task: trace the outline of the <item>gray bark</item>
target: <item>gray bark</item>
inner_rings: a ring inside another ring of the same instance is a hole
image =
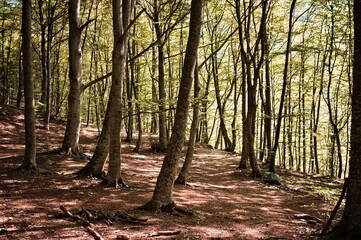
[[[174,205],[172,197],[172,192],[178,164],[185,137],[189,106],[190,104],[190,93],[194,75],[194,70],[196,62],[197,52],[199,44],[202,19],[202,0],[192,0],[191,7],[190,27],[184,62],[177,103],[175,118],[174,127],[160,173],[151,199],[143,208],[150,210],[156,210],[168,205]]]

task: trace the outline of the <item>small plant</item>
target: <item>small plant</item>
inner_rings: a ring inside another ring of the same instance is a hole
[[[266,183],[273,185],[281,185],[281,179],[279,175],[275,173],[271,172],[267,172],[263,177],[263,181]]]

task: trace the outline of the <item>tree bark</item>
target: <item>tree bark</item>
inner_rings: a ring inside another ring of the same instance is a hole
[[[196,136],[198,126],[199,110],[199,98],[198,100],[200,88],[199,85],[198,69],[196,65],[195,69],[194,78],[194,88],[193,117],[191,125],[189,141],[185,160],[182,167],[180,172],[175,182],[175,184],[185,185],[187,180],[189,168],[193,160],[194,151]]]
[[[32,46],[31,33],[32,11],[31,0],[23,0],[22,17],[22,39],[23,61],[23,74],[24,84],[25,106],[25,153],[22,165],[20,168],[25,171],[30,173],[37,172],[36,155],[36,142],[35,121],[34,98],[33,68],[33,61]]]
[[[202,0],[192,0],[191,5],[191,11],[189,33],[180,85],[178,96],[174,127],[163,163],[151,200],[143,206],[144,209],[153,210],[161,209],[162,207],[170,204],[174,205],[172,197],[172,192],[178,164],[185,137],[189,106],[189,98],[194,75],[194,70],[196,62],[197,52],[199,44],[202,21]]]
[[[277,118],[277,123],[275,133],[274,145],[271,152],[269,156],[269,160],[270,166],[269,171],[271,172],[275,172],[275,157],[277,149],[278,149],[280,133],[282,120],[282,116],[284,101],[287,85],[288,71],[289,59],[291,44],[292,29],[293,23],[293,12],[296,4],[296,0],[292,0],[290,11],[289,19],[288,32],[285,61],[283,76],[283,83],[280,102],[279,111]]]
[[[69,74],[70,88],[68,98],[67,123],[63,142],[62,149],[69,154],[73,154],[77,155],[80,153],[79,146],[79,136],[81,119],[82,81],[82,52],[80,44],[81,42],[81,21],[79,16],[80,14],[80,0],[69,0],[68,8],[69,14],[69,61]]]
[[[352,101],[351,132],[351,146],[350,157],[349,176],[345,207],[341,220],[333,233],[326,238],[329,239],[339,239],[348,240],[361,239],[361,159],[361,140],[360,136],[361,122],[361,101],[360,103],[361,95],[361,23],[359,20],[361,17],[361,0],[354,0],[354,59],[353,74],[354,78],[353,83]]]
[[[122,113],[122,108],[121,104],[122,98],[122,83],[125,77],[127,55],[128,37],[130,33],[126,30],[130,22],[131,8],[131,0],[113,0],[113,25],[114,43],[112,59],[112,85],[108,104],[109,106],[109,139],[111,139],[109,146],[109,161],[108,172],[106,177],[104,183],[110,186],[118,187],[119,185],[126,186],[121,175],[121,140],[120,136]]]
[[[154,0],[154,19],[155,23],[154,26],[158,43],[157,49],[158,51],[158,90],[159,112],[158,116],[159,124],[159,141],[157,146],[159,151],[165,151],[167,148],[167,143],[168,145],[167,138],[166,125],[167,125],[166,121],[165,102],[166,99],[165,86],[164,59],[164,52],[163,50],[164,46],[163,33],[161,29],[160,23],[160,19],[159,17],[160,11],[157,0]]]

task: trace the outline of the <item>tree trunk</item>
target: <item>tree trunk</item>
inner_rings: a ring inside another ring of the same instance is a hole
[[[109,109],[109,104],[108,104],[103,122],[103,125],[101,133],[98,139],[97,145],[95,150],[91,159],[86,166],[77,172],[77,175],[84,176],[88,176],[98,178],[104,178],[103,170],[104,166],[109,154],[109,114],[110,116]]]
[[[339,239],[348,240],[361,239],[361,159],[361,139],[359,135],[361,127],[361,104],[359,100],[361,97],[361,23],[359,20],[361,17],[361,0],[354,0],[354,63],[353,74],[354,78],[353,83],[351,129],[351,148],[350,155],[349,178],[348,182],[345,207],[343,215],[340,222],[337,226],[335,230],[327,239]]]
[[[195,145],[196,135],[198,126],[199,110],[199,98],[198,100],[200,90],[199,85],[198,69],[196,65],[195,69],[194,78],[194,90],[193,117],[190,132],[188,147],[185,160],[182,167],[180,172],[175,182],[175,184],[185,185],[186,184],[189,168],[193,160],[194,149]]]
[[[202,18],[202,0],[192,0],[191,5],[191,11],[189,33],[181,79],[178,96],[174,127],[166,154],[151,200],[143,206],[144,209],[153,210],[161,209],[163,206],[174,205],[172,197],[172,192],[178,164],[185,136],[189,106],[189,100],[193,77],[200,37]]]
[[[36,155],[36,143],[35,120],[34,100],[34,96],[33,69],[33,56],[32,51],[31,30],[32,16],[31,18],[32,11],[31,0],[23,0],[22,19],[22,39],[23,61],[23,74],[24,84],[25,106],[25,153],[22,165],[20,168],[25,171],[30,173],[37,172]]]
[[[159,17],[160,11],[157,0],[154,0],[154,19],[155,23],[154,25],[158,44],[157,48],[158,52],[158,89],[159,99],[158,97],[159,105],[159,115],[158,113],[159,121],[159,141],[157,146],[159,151],[165,151],[167,148],[167,135],[166,128],[167,124],[166,121],[165,102],[166,98],[165,87],[164,59],[164,50],[163,52],[164,45],[164,41],[162,35],[163,35],[160,24],[160,19]]]
[[[125,77],[127,54],[128,39],[129,33],[126,29],[129,25],[131,12],[131,0],[113,0],[113,23],[114,45],[112,59],[112,85],[108,104],[109,106],[109,137],[111,140],[109,144],[109,161],[108,172],[104,183],[109,186],[118,187],[119,185],[126,186],[121,175],[121,140],[120,136],[122,113],[122,108],[121,104],[122,96],[122,83]]]
[[[275,172],[275,156],[278,148],[280,132],[282,120],[282,116],[284,101],[287,86],[288,72],[289,59],[291,44],[292,29],[293,23],[293,12],[295,7],[296,1],[297,0],[292,0],[289,16],[288,33],[286,50],[285,57],[285,62],[283,76],[283,83],[280,102],[279,111],[277,118],[277,122],[275,135],[274,144],[273,148],[269,156],[270,161],[269,159],[270,166],[269,171],[271,172]]]
[[[82,54],[80,45],[81,41],[81,21],[79,16],[80,14],[80,0],[69,0],[68,9],[69,13],[69,74],[70,88],[68,98],[67,123],[63,142],[62,146],[62,150],[69,154],[73,154],[77,155],[80,153],[79,146],[79,137],[81,117],[81,107],[82,85]]]

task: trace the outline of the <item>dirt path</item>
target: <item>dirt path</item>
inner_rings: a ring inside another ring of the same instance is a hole
[[[332,206],[320,198],[289,189],[283,186],[278,187],[270,186],[259,181],[249,178],[249,172],[240,172],[234,169],[238,166],[239,156],[221,151],[202,147],[197,148],[189,180],[189,186],[174,186],[174,198],[177,204],[192,210],[195,216],[181,216],[156,212],[151,213],[133,209],[147,202],[151,195],[164,156],[151,151],[149,145],[144,146],[145,151],[138,154],[132,153],[133,144],[123,144],[122,161],[122,169],[125,179],[132,188],[126,189],[101,188],[97,179],[82,179],[71,174],[83,166],[87,162],[62,155],[45,154],[40,152],[59,146],[63,130],[63,125],[52,124],[50,134],[39,128],[38,133],[39,148],[38,163],[40,167],[49,168],[57,173],[52,175],[25,176],[13,170],[21,164],[23,150],[21,128],[21,117],[13,118],[11,122],[0,115],[0,239],[94,239],[81,224],[71,221],[67,218],[53,218],[62,212],[58,207],[62,205],[74,213],[82,207],[111,214],[121,210],[130,215],[148,219],[147,225],[132,224],[116,221],[111,225],[97,222],[93,227],[104,239],[317,239],[316,233],[323,227],[321,221],[325,221]],[[96,141],[97,129],[85,127],[82,131],[82,142],[85,149],[90,155]],[[181,232],[171,236],[151,236],[155,232],[177,230]],[[307,214],[315,219],[311,221],[297,218],[302,214]],[[299,175],[299,179],[308,180],[304,177]]]

